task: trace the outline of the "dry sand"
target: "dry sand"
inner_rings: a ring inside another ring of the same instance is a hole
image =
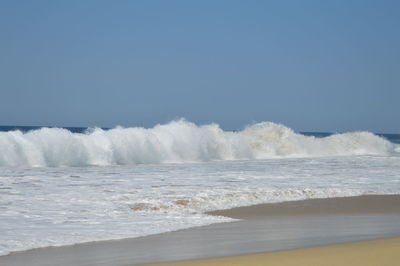
[[[180,265],[197,266],[201,265],[216,266],[228,265],[233,266],[239,265],[258,266],[264,265],[273,266],[340,266],[348,265],[355,266],[398,266],[400,263],[400,238],[389,238],[383,239],[348,243],[306,248],[292,250],[262,253],[256,254],[208,259],[186,261],[154,264],[148,265],[168,266],[173,265],[179,266]]]

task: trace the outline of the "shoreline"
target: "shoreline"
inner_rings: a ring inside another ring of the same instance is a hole
[[[349,265],[371,266],[380,265],[397,265],[400,260],[400,234],[395,236],[357,241],[343,242],[320,245],[315,245],[299,248],[243,254],[227,256],[178,261],[143,264],[137,264],[143,266],[170,266],[177,265],[200,266],[245,265],[260,266],[264,265],[289,266],[328,265],[334,266]],[[310,215],[353,215],[371,213],[377,214],[400,213],[400,195],[360,195],[362,196],[331,198],[326,198],[306,200],[282,202],[270,204],[268,203],[222,210],[207,212],[207,214],[224,216],[237,219],[252,220],[267,219],[275,216],[288,217]]]
[[[61,266],[102,265],[127,265],[171,261],[188,260],[249,254],[270,251],[293,249],[331,244],[389,237],[400,236],[400,195],[365,195],[352,197],[317,199],[266,204],[209,212],[209,214],[226,216],[242,220],[233,222],[214,224],[207,226],[197,227],[138,238],[93,242],[68,246],[41,248],[25,251],[14,252],[8,255],[0,256],[0,264],[5,266],[30,265],[57,265]]]
[[[337,215],[346,214],[383,213],[400,213],[400,195],[394,194],[383,195],[383,194],[364,195],[347,197],[321,198],[309,199],[294,201],[289,201],[274,203],[266,203],[248,206],[238,207],[229,209],[212,211],[205,213],[211,215],[224,216],[236,219],[241,219],[245,220],[266,218],[272,216],[279,216],[316,215]]]

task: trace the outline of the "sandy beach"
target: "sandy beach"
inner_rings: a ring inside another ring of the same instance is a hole
[[[279,251],[236,256],[232,256],[206,259],[150,264],[145,265],[157,265],[161,266],[180,265],[206,265],[210,266],[233,265],[275,265],[279,266],[332,265],[361,265],[365,266],[374,265],[397,265],[400,260],[400,238],[387,238],[352,242]],[[234,218],[249,220],[254,219],[267,219],[272,216],[323,215],[331,215],[373,213],[400,213],[400,197],[396,195],[370,195],[347,198],[323,199],[318,199],[270,204],[263,204],[252,206],[210,212],[210,214],[228,216]]]
[[[380,265],[393,266],[398,265],[400,258],[400,238],[387,238],[383,239],[347,243],[323,246],[299,249],[247,255],[198,260],[152,264],[147,264],[148,266],[153,265],[163,266],[182,265],[194,266],[203,265],[212,266],[233,265],[248,265],[259,266],[263,265],[278,266],[307,266],[314,265],[337,266],[347,265],[360,266],[375,266]]]
[[[263,204],[209,212],[212,215],[218,215],[247,220],[252,219],[265,218],[275,216],[283,216],[287,215],[291,216],[298,215],[328,215],[351,214],[376,213],[400,213],[400,195],[362,195],[364,196],[350,197],[313,199],[307,200],[283,202],[271,204]]]
[[[233,222],[217,224],[144,237],[118,240],[93,242],[68,246],[43,248],[13,253],[0,257],[0,265],[9,266],[31,265],[46,266],[132,265],[173,261],[185,261],[166,265],[265,265],[266,261],[271,265],[391,265],[400,259],[400,240],[392,237],[400,236],[400,195],[368,195],[356,197],[317,199],[251,206],[213,212],[209,214],[233,217],[241,220]],[[381,239],[383,240],[366,241],[372,239]]]

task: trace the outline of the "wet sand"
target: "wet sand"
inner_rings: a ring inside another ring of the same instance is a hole
[[[298,201],[293,201],[270,204],[262,204],[251,206],[234,208],[232,209],[209,212],[212,215],[218,215],[247,220],[250,219],[264,218],[272,216],[297,215],[333,215],[344,214],[383,213],[400,213],[400,195],[364,195],[362,196],[352,197],[334,198],[314,199]]]
[[[283,251],[271,252],[257,254],[237,256],[198,260],[153,264],[148,264],[148,266],[152,265],[165,266],[179,265],[198,266],[202,265],[213,266],[231,265],[232,266],[246,265],[253,266],[308,266],[313,265],[336,266],[350,265],[355,266],[395,266],[399,265],[400,257],[400,238],[386,238],[388,239],[371,240],[367,241],[347,243],[307,248]]]
[[[400,238],[383,238],[385,239],[370,240],[301,248],[296,249],[245,255],[221,257],[196,260],[192,260],[147,264],[148,266],[153,265],[165,266],[176,265],[207,265],[211,266],[232,265],[278,265],[282,266],[323,265],[361,265],[365,266],[374,265],[398,265],[400,258]],[[278,217],[283,220],[285,219],[296,219],[296,216],[309,217],[311,221],[316,217],[320,216],[325,217],[331,217],[335,222],[338,218],[343,221],[349,216],[355,218],[363,214],[378,214],[400,213],[400,197],[397,195],[364,195],[366,196],[338,198],[317,199],[269,204],[262,204],[210,212],[207,214],[225,216],[238,219],[251,220],[263,220],[274,219]],[[333,244],[335,242],[334,238],[330,238]],[[337,231],[332,226],[331,230]],[[364,217],[368,220],[372,217]],[[320,227],[316,224],[316,228]]]
[[[0,256],[0,265],[4,266],[17,265],[55,265],[59,266],[120,265],[127,265],[168,261],[177,261],[250,254],[271,251],[294,249],[331,244],[388,237],[400,236],[400,195],[369,195],[358,197],[319,199],[272,204],[264,204],[221,211],[212,212],[213,215],[223,215],[243,219],[236,222],[217,224],[145,237],[110,241],[94,242],[69,246],[44,248],[21,252],[17,252],[6,256]]]

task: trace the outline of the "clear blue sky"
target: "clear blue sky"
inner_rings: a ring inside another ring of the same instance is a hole
[[[181,117],[199,124],[215,122],[225,129],[239,129],[248,124],[261,121],[279,122],[300,131],[332,131],[367,130],[377,132],[400,132],[400,1],[305,1],[143,1],[42,1],[0,0],[0,125],[96,126],[151,126]]]

